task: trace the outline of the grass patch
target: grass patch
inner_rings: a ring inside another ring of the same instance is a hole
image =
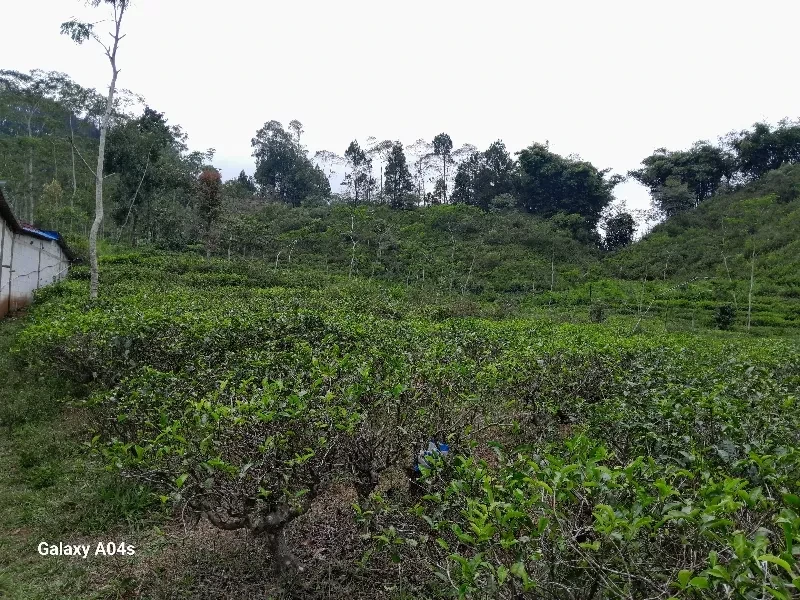
[[[97,561],[39,556],[36,546],[41,542],[88,543],[122,536],[132,539],[158,520],[156,500],[145,487],[122,480],[106,470],[88,451],[84,443],[88,434],[82,409],[70,407],[70,394],[74,389],[62,381],[34,373],[20,365],[10,351],[24,324],[24,319],[9,319],[0,323],[0,429],[0,597],[12,599],[80,599],[113,597],[112,591],[120,585],[110,577],[107,583],[97,585],[98,571],[105,566]]]

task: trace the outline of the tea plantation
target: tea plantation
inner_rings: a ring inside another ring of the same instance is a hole
[[[13,355],[1,366],[16,393],[3,399],[1,418],[14,443],[0,443],[5,493],[0,556],[12,567],[0,572],[0,592],[11,598],[749,598],[795,598],[800,589],[800,346],[792,335],[765,337],[698,328],[668,331],[664,319],[612,311],[602,323],[591,322],[585,308],[549,312],[539,305],[485,303],[469,295],[432,294],[422,288],[250,261],[207,260],[187,255],[140,252],[105,257],[101,300],[88,304],[86,272],[77,267],[68,281],[43,291],[25,320],[1,325]],[[136,556],[80,561],[37,557],[35,544],[48,539],[125,542],[136,546]],[[447,445],[448,452],[433,452],[415,472],[415,458],[430,441]]]

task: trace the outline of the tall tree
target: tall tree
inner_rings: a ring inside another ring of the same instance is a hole
[[[632,243],[636,228],[636,222],[632,214],[628,212],[624,205],[616,206],[610,211],[605,211],[601,224],[606,233],[603,242],[603,247],[610,252],[624,247]]]
[[[295,119],[289,122],[288,128],[295,142],[299,147],[300,141],[301,136],[304,131],[302,123],[298,120]]]
[[[343,157],[331,151],[325,150],[320,150],[314,153],[314,162],[319,165],[330,182],[338,172],[334,167],[338,167],[343,165],[347,162]]]
[[[369,159],[356,140],[353,140],[346,150],[344,156],[349,170],[344,179],[344,185],[352,190],[353,205],[357,206],[360,201],[369,201],[369,190],[373,182],[371,174],[372,170],[371,160]]]
[[[674,215],[691,209],[697,206],[696,198],[686,183],[682,182],[677,176],[668,176],[663,184],[652,190],[652,199],[653,205],[657,212],[661,215],[668,218]]]
[[[483,158],[481,153],[475,152],[465,160],[458,165],[451,198],[454,203],[472,205],[481,205],[477,192],[478,182],[483,170]]]
[[[408,147],[409,154],[413,157],[413,176],[416,188],[417,196],[424,202],[426,193],[425,184],[427,179],[431,161],[434,156],[432,152],[433,148],[431,143],[423,139],[418,139],[413,144]]]
[[[390,205],[394,208],[401,208],[405,206],[406,200],[409,194],[413,192],[413,182],[408,168],[406,159],[401,142],[395,142],[392,146],[387,159],[385,174],[385,194],[388,198]]]
[[[252,178],[247,175],[242,169],[236,180],[238,184],[242,186],[243,189],[247,190],[250,194],[254,194],[256,191],[256,187],[254,182]]]
[[[85,88],[71,81],[66,81],[62,88],[60,96],[61,103],[68,109],[69,132],[72,185],[71,205],[73,205],[78,188],[76,169],[76,130],[85,129],[85,124],[97,121],[99,116],[104,113],[104,98],[93,89]]]
[[[36,192],[41,184],[42,178],[34,175],[34,166],[37,162],[37,154],[46,149],[46,145],[40,142],[49,137],[53,144],[66,111],[57,102],[59,88],[70,79],[66,75],[56,72],[47,72],[36,69],[27,74],[11,70],[0,70],[0,91],[4,98],[1,120],[3,132],[25,140],[18,150],[25,153],[26,163],[24,170],[24,204],[17,207],[21,218],[34,223],[36,212],[35,208]]]
[[[153,225],[151,212],[152,206],[152,197],[157,189],[163,189],[177,174],[171,171],[166,174],[162,160],[170,153],[177,154],[182,146],[179,132],[169,127],[163,113],[158,112],[146,105],[142,115],[110,129],[108,133],[105,167],[110,172],[117,174],[118,183],[116,187],[118,205],[114,215],[123,228],[131,221],[131,240],[135,239],[136,227],[139,220],[139,206],[144,205],[144,224],[152,239]]]
[[[379,192],[382,197],[384,193],[384,166],[387,161],[395,143],[397,143],[390,140],[384,140],[378,141],[374,136],[367,139],[368,147],[365,153],[371,159],[377,158],[380,169],[380,183]]]
[[[296,206],[309,196],[327,195],[330,191],[330,184],[324,172],[317,166],[313,164],[295,137],[284,129],[281,123],[273,120],[266,123],[256,134],[251,142],[256,163],[255,180],[264,192],[268,192],[289,203]]]
[[[103,189],[105,144],[108,125],[113,107],[116,84],[119,72],[117,65],[117,53],[120,41],[124,36],[121,32],[121,25],[125,12],[129,5],[129,0],[89,0],[89,4],[96,8],[102,4],[110,5],[113,15],[113,29],[110,35],[112,40],[108,44],[103,41],[95,30],[95,24],[73,20],[65,22],[61,25],[61,32],[70,36],[76,43],[80,44],[91,38],[101,45],[109,62],[112,72],[112,76],[107,97],[105,110],[100,127],[100,137],[97,164],[95,172],[96,185],[95,208],[95,217],[89,234],[89,249],[91,269],[90,284],[90,298],[94,300],[98,297],[99,277],[99,270],[97,252],[97,236],[103,220]]]
[[[441,177],[442,184],[438,188],[442,191],[439,193],[441,202],[446,203],[448,198],[447,181],[447,167],[452,161],[451,155],[453,147],[453,143],[449,135],[445,133],[440,133],[434,137],[432,144],[433,148],[433,154],[440,158],[442,166]]]

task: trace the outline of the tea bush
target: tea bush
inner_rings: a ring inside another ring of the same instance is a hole
[[[284,535],[329,487],[350,485],[357,499],[348,518],[361,531],[360,541],[338,552],[348,577],[367,576],[360,597],[565,598],[764,598],[793,598],[800,592],[800,410],[800,346],[790,338],[748,338],[730,334],[654,333],[653,328],[617,327],[611,318],[603,325],[561,323],[527,317],[511,306],[503,314],[470,298],[431,297],[401,286],[379,285],[306,270],[289,272],[241,262],[229,263],[153,254],[106,260],[102,299],[88,306],[83,279],[64,282],[35,306],[17,349],[21,359],[53,368],[92,391],[87,402],[97,431],[91,446],[113,467],[149,486],[163,501],[223,529],[242,528],[266,538],[274,560],[283,572],[306,568],[306,597],[330,597],[312,586],[325,575],[314,564],[301,564]],[[449,443],[450,453],[413,473],[414,457],[431,439]]]

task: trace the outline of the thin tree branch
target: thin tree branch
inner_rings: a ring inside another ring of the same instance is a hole
[[[71,145],[80,158],[83,163],[93,176],[97,180],[97,175],[95,171],[91,167],[84,158],[75,144],[73,139],[70,139]]]
[[[121,237],[122,232],[127,224],[135,202],[143,182],[148,170],[150,161],[150,151],[148,150],[147,160],[143,174],[133,196],[124,222],[122,226],[119,230],[117,236],[116,242],[118,243]]]

